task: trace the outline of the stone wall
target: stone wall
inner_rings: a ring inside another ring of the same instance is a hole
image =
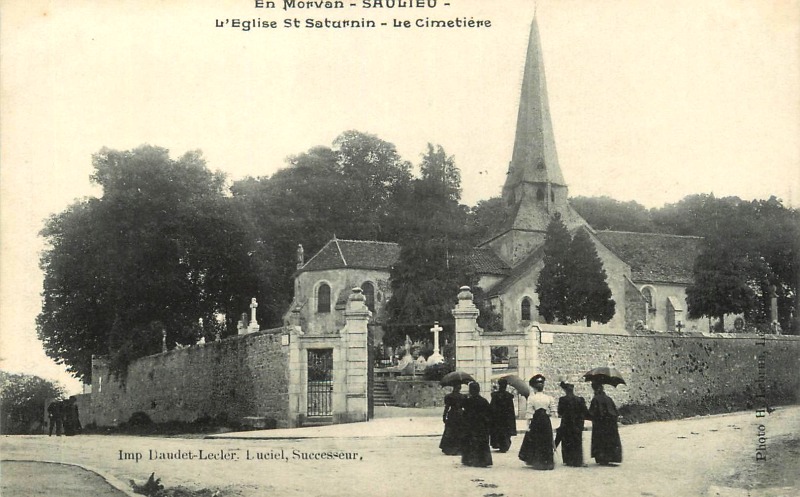
[[[589,386],[579,377],[592,367],[615,366],[628,383],[615,388],[607,386],[606,391],[619,406],[658,406],[678,412],[702,414],[706,412],[747,409],[764,402],[756,397],[761,391],[759,380],[766,388],[768,405],[800,401],[800,336],[714,335],[666,333],[636,337],[622,332],[616,335],[583,333],[552,333],[552,343],[539,343],[537,356],[541,371],[549,380],[545,392],[557,397],[563,394],[558,386],[558,377],[565,376],[572,379],[576,386],[575,393],[589,399],[593,396]]]
[[[443,406],[444,396],[452,390],[449,388],[443,388],[438,381],[429,381],[413,378],[396,377],[385,380],[387,388],[399,407],[413,407],[417,408],[426,407],[436,407]]]
[[[94,423],[99,426],[114,426],[127,421],[134,412],[143,411],[154,422],[180,421],[190,422],[203,418],[226,418],[232,421],[238,421],[251,416],[273,418],[281,427],[286,424],[288,402],[287,387],[288,379],[286,355],[281,349],[281,335],[264,332],[257,332],[142,358],[130,364],[125,385],[110,379],[108,369],[100,359],[93,362],[93,390],[91,396],[91,418],[82,416],[83,424]]]

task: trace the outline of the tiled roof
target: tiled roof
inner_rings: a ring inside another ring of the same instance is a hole
[[[596,235],[601,242],[631,267],[631,279],[637,282],[653,282],[683,284],[691,284],[693,280],[693,268],[695,260],[702,250],[703,238],[652,233],[642,233],[611,231],[597,231]]]
[[[400,245],[396,243],[359,240],[346,240],[332,239],[321,250],[305,263],[299,272],[349,268],[390,270],[393,265],[398,261],[400,254]],[[508,274],[510,268],[491,249],[474,249],[469,258],[470,262],[479,274]]]
[[[478,274],[488,274],[505,275],[509,274],[511,268],[490,249],[482,248],[475,248],[469,256],[469,260],[472,266]]]
[[[397,243],[358,240],[346,240],[332,239],[321,250],[305,263],[299,272],[344,268],[377,269],[389,270],[399,258],[400,252],[400,247]]]

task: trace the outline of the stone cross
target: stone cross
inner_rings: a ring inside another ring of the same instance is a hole
[[[430,331],[434,334],[434,348],[433,352],[436,356],[440,353],[439,348],[439,332],[443,331],[443,328],[439,326],[439,322],[435,322],[433,326]]]
[[[440,354],[439,347],[439,332],[443,331],[443,328],[439,326],[439,322],[435,322],[433,327],[429,330],[434,334],[434,350],[432,355],[428,358],[427,363],[429,365],[438,364],[444,362],[444,357]]]
[[[258,305],[256,298],[252,298],[250,306],[251,312],[251,317],[250,322],[248,327],[248,331],[259,331],[259,325],[256,318],[256,309]]]
[[[681,321],[678,321],[676,325],[675,326],[678,332],[680,333],[685,326]]]

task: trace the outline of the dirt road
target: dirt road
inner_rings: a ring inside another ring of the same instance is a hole
[[[620,427],[625,462],[617,467],[600,467],[591,462],[587,468],[571,468],[558,465],[554,471],[541,472],[529,469],[515,457],[522,437],[515,438],[510,453],[494,455],[494,467],[486,469],[461,467],[459,458],[441,455],[436,436],[257,440],[226,440],[108,436],[52,437],[41,436],[3,437],[0,443],[2,458],[60,461],[89,465],[126,482],[131,479],[143,482],[152,471],[165,485],[219,489],[224,496],[392,496],[539,497],[572,495],[589,496],[710,496],[800,496],[800,406],[782,408],[763,419],[750,412]],[[588,458],[590,433],[585,433],[584,446]],[[756,460],[758,451],[767,459]]]

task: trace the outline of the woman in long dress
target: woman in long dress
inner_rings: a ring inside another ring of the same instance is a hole
[[[592,422],[591,455],[599,465],[605,465],[622,462],[622,448],[617,425],[618,419],[618,411],[612,399],[605,394],[603,385],[597,382],[593,382],[594,395],[589,408],[588,417]]]
[[[492,448],[498,449],[502,453],[507,452],[511,445],[511,437],[516,436],[516,417],[514,405],[514,396],[510,393],[506,391],[507,385],[507,380],[501,378],[498,382],[498,392],[492,392],[490,405],[492,409],[492,420],[491,435],[490,439]]]
[[[480,388],[478,383],[474,382],[469,384],[469,396],[464,401],[464,411],[463,417],[465,432],[462,450],[462,465],[478,467],[488,467],[492,465],[492,457],[489,442],[490,435],[489,431],[491,422],[491,409],[488,401],[480,395]]]
[[[463,421],[463,403],[465,399],[464,395],[460,393],[461,388],[461,384],[455,384],[453,388],[452,392],[447,394],[444,399],[444,404],[443,421],[445,425],[444,431],[439,446],[443,453],[447,455],[460,455],[464,432]]]
[[[582,445],[582,434],[585,420],[588,414],[584,398],[574,395],[574,384],[561,381],[560,385],[565,392],[564,396],[560,397],[558,403],[558,413],[561,419],[560,426],[557,431],[557,440],[561,440],[563,462],[566,466],[584,467]]]
[[[518,457],[534,469],[543,470],[550,470],[554,469],[553,455],[554,451],[552,425],[549,417],[554,410],[554,399],[543,393],[545,378],[542,374],[536,374],[529,382],[535,392],[528,398],[529,429],[524,438]]]

